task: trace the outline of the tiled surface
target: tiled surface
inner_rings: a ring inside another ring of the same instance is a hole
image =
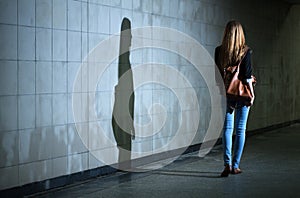
[[[81,62],[99,43],[120,30],[122,19],[126,16],[131,22],[132,28],[147,26],[160,26],[173,28],[188,34],[201,43],[213,57],[215,47],[220,44],[225,23],[230,19],[235,18],[241,21],[245,27],[248,43],[254,50],[253,60],[255,65],[255,73],[259,81],[257,88],[257,101],[250,114],[249,129],[261,128],[282,122],[298,119],[300,114],[298,98],[300,93],[297,80],[300,73],[299,66],[298,45],[300,29],[298,25],[299,5],[290,8],[279,1],[271,5],[267,2],[227,0],[220,1],[196,0],[191,1],[179,0],[1,0],[0,8],[0,139],[5,141],[1,150],[0,169],[1,175],[12,175],[9,181],[0,180],[0,190],[71,173],[103,165],[91,156],[82,142],[76,130],[72,107],[73,85]],[[160,126],[160,112],[148,113],[152,104],[158,102],[164,105],[168,116],[166,124],[154,138],[138,138],[132,147],[139,151],[157,148],[165,144],[175,133],[180,119],[178,102],[174,95],[162,86],[146,85],[138,88],[136,95],[136,107],[135,120],[140,124],[145,124],[153,119],[153,127]],[[202,140],[210,119],[211,103],[206,84],[202,77],[195,72],[188,61],[176,54],[158,49],[139,49],[131,52],[130,59],[132,66],[153,62],[170,65],[188,78],[197,94],[201,111],[199,132],[193,142],[198,143]],[[110,139],[113,139],[111,124],[112,99],[114,87],[117,82],[117,61],[115,59],[98,82],[95,109],[98,120]],[[91,101],[84,100],[79,108],[82,114],[83,128],[92,129],[85,137],[95,149],[111,149],[104,144],[99,146],[94,138],[95,132],[94,121],[87,114],[87,104]],[[90,64],[79,77],[81,91],[84,97],[93,94],[87,79],[92,79],[93,70]],[[162,75],[170,82],[181,88],[177,81],[177,76],[170,76],[167,72],[158,73],[148,67],[143,73],[154,75]],[[133,35],[133,37],[143,37],[146,41],[157,39],[150,32],[143,35]],[[187,123],[184,127],[189,131],[193,123]],[[139,132],[144,135],[149,132],[144,129]],[[192,104],[185,110],[193,110]],[[186,96],[187,102],[193,102]],[[110,160],[116,159],[114,154]],[[45,167],[52,171],[44,171]]]
[[[197,157],[197,152],[184,155],[173,163],[163,168],[148,172],[140,173],[125,173],[119,172],[115,174],[104,177],[95,178],[85,182],[31,196],[39,198],[82,197],[170,197],[274,197],[299,197],[298,185],[300,181],[300,171],[298,170],[300,161],[298,140],[300,136],[299,132],[300,128],[299,124],[296,125],[249,137],[247,140],[241,163],[242,174],[238,175],[231,175],[227,178],[221,178],[220,174],[223,168],[222,155],[222,150],[220,146],[215,147],[210,154],[202,158]],[[163,164],[163,161],[157,164]]]

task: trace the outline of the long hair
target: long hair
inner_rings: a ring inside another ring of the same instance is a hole
[[[231,21],[227,23],[224,33],[221,47],[220,52],[220,63],[223,69],[224,68],[237,64],[242,58],[244,54],[246,49],[245,38],[244,32],[241,24],[237,21]]]

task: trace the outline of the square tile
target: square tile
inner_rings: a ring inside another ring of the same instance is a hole
[[[17,28],[16,26],[4,25],[0,25],[0,36],[1,34],[0,41],[0,45],[2,50],[0,50],[0,59],[14,59],[14,61],[17,57]]]
[[[132,9],[132,2],[133,4],[132,0],[121,0],[121,5],[123,9]]]
[[[81,19],[81,2],[77,1],[69,0],[68,3],[68,29],[70,30],[81,31],[81,24],[82,26]]]
[[[39,159],[39,152],[38,154],[40,144],[41,134],[38,133],[37,134],[35,129],[27,129],[23,130],[20,130],[19,133],[19,161],[22,165],[22,163],[26,163],[36,161]]]
[[[68,163],[68,157],[62,157],[58,158],[54,158],[52,161],[52,169],[53,167],[52,173],[53,173],[52,177],[57,177],[65,175],[69,172],[67,171]]]
[[[67,81],[68,85],[68,93],[72,93],[73,91],[74,84],[75,80],[78,80],[81,84],[81,76],[79,72],[78,72],[80,68],[80,63],[73,62],[69,62],[67,68],[68,66],[67,71],[68,69],[67,73],[68,77],[67,76],[68,82]],[[81,90],[81,86],[80,85],[79,91]]]
[[[81,33],[79,32],[75,32],[69,31],[68,34],[68,61],[81,61]]]
[[[132,0],[132,2],[133,10],[140,11],[141,11],[141,0]]]
[[[1,70],[0,77],[0,95],[15,95],[17,90],[17,62],[15,61],[0,61],[0,72]]]
[[[18,131],[13,131],[9,132],[4,132],[0,133],[0,143],[1,141],[0,150],[0,159],[1,159],[0,163],[0,167],[4,167],[16,165],[19,163],[19,157],[18,153],[19,147],[19,138]]]
[[[73,100],[72,98],[74,94],[79,94],[77,93],[70,93],[72,94],[68,94],[67,98],[68,97],[67,101],[68,99],[67,103],[68,107],[68,116],[67,114],[68,120],[68,124],[75,123],[74,119],[73,110]]]
[[[66,124],[67,122],[67,112],[68,114],[67,107],[68,109],[67,100],[67,94],[53,94],[53,125],[57,125]]]
[[[53,93],[66,93],[67,91],[67,63],[65,62],[53,62]]]
[[[67,32],[63,30],[53,30],[53,60],[56,61],[67,61]]]
[[[85,153],[70,155],[68,157],[68,174],[70,174],[83,171],[88,169],[88,154],[87,152]]]
[[[35,0],[18,0],[18,21],[19,25],[34,26],[35,24]]]
[[[0,189],[6,189],[14,187],[19,185],[19,179],[18,177],[19,173],[18,166],[9,166],[11,167],[0,168],[0,176],[1,174],[0,181]]]
[[[69,124],[68,127],[68,155],[73,154],[85,152],[87,151],[87,148],[86,148],[84,143],[82,142],[87,142],[88,134],[87,132],[85,134],[84,131],[88,130],[88,125],[86,124],[76,124],[78,125],[73,124]],[[81,136],[80,137],[78,130],[79,130],[83,131],[83,133],[80,132],[80,134],[84,136]]]
[[[121,14],[122,13],[121,9],[115,8],[111,8],[110,11],[110,34],[116,34],[121,32],[121,25],[122,21]]]
[[[81,24],[81,31],[83,32],[87,32],[88,30],[88,10],[89,4],[84,2],[82,2],[81,7],[81,16],[82,14],[81,21],[82,21]]]
[[[37,62],[36,65],[36,93],[40,94],[41,93],[51,93],[52,91],[52,66],[51,62]]]
[[[52,124],[52,95],[48,94],[44,94],[40,95],[37,95],[36,98],[36,127],[51,126]]]
[[[82,55],[82,62],[86,62],[87,56],[88,56],[90,52],[88,51],[89,35],[88,33],[82,33],[82,53],[81,51]]]
[[[109,10],[107,7],[95,4],[91,4],[89,8],[89,31],[91,32],[98,33],[102,33],[109,34],[109,21],[110,23],[109,16]],[[98,22],[101,21],[101,24]]]
[[[35,182],[42,181],[51,178],[52,174],[52,165],[51,160],[45,160],[43,161],[39,161],[26,164],[23,164],[19,166],[19,185],[22,185]]]
[[[4,0],[0,1],[0,23],[13,24],[17,24],[17,0]]]
[[[55,158],[65,156],[67,155],[68,143],[68,136],[67,125],[63,125],[59,126],[55,126],[54,128],[53,135],[53,142],[52,142],[55,146],[56,147],[52,147],[51,152],[52,150],[52,158]]]
[[[19,60],[35,60],[35,28],[25,27],[18,26],[18,56]]]
[[[37,128],[35,134],[38,134],[40,139],[37,142],[39,148],[38,149],[38,160],[45,160],[52,159],[52,154],[53,146],[55,146],[54,141],[54,129],[51,125],[50,127],[45,127]]]
[[[19,129],[35,128],[35,95],[22,95],[24,96],[19,96],[18,101],[18,115]]]
[[[9,131],[16,130],[17,128],[17,96],[1,96],[0,99],[0,131]]]
[[[51,28],[52,24],[52,1],[46,0],[37,0],[36,3],[36,26],[39,27],[44,27]]]
[[[52,60],[52,34],[50,29],[38,28],[36,28],[36,60],[44,60],[42,61],[48,60]]]
[[[18,78],[18,93],[21,94],[35,94],[35,62],[33,61],[19,61]]]
[[[65,29],[66,31],[67,17],[67,0],[53,0],[53,28],[61,29]]]

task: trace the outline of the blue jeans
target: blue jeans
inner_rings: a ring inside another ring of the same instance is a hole
[[[224,165],[232,165],[233,168],[239,168],[240,161],[242,154],[244,146],[245,140],[245,134],[247,121],[249,110],[250,108],[246,106],[241,106],[241,107],[234,109],[234,110],[229,107],[227,107],[226,115],[224,124],[223,135],[222,142],[223,140],[224,158]],[[234,124],[235,122],[236,134],[234,144],[234,151],[233,160],[232,157],[232,137],[234,128]],[[236,116],[235,120],[234,116]]]

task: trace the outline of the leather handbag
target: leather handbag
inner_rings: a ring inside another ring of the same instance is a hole
[[[230,66],[224,69],[224,80],[226,91],[227,98],[231,99],[235,101],[240,101],[244,102],[247,106],[251,106],[251,100],[253,99],[254,95],[251,94],[251,92],[250,88],[247,84],[247,82],[244,82],[238,78],[239,76],[240,65],[243,59],[242,59],[237,66]],[[251,79],[253,86],[256,84],[256,79],[252,74]]]

